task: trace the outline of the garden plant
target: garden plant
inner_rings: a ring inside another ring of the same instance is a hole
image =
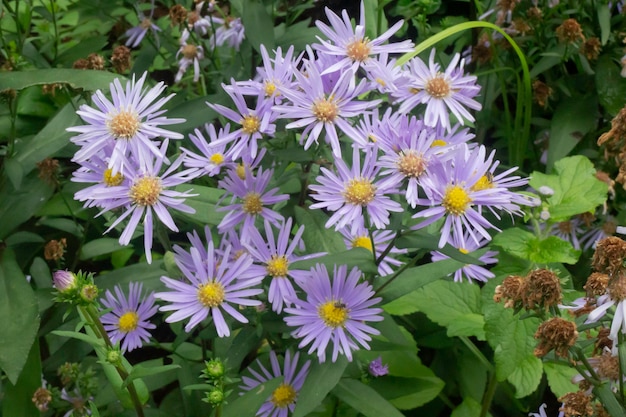
[[[626,416],[626,145],[626,12],[621,1],[527,0],[1,0],[0,15],[0,416],[347,417]]]

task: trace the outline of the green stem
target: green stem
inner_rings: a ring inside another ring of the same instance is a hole
[[[381,291],[392,282],[403,272],[410,267],[412,267],[417,261],[417,257],[415,257],[401,267],[384,283],[377,289],[375,290],[375,294],[377,294]]]
[[[482,401],[481,411],[479,417],[486,417],[492,401],[494,396],[497,385],[496,372],[490,372],[489,381],[485,392]]]
[[[459,338],[465,345],[477,358],[480,362],[484,365],[488,372],[493,373],[496,371],[493,365],[484,355],[472,341],[466,336],[459,336]]]

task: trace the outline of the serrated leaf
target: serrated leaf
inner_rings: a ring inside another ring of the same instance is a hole
[[[390,376],[382,378],[375,379],[370,382],[370,386],[397,408],[403,410],[413,409],[426,404],[438,396],[446,383],[435,376],[418,378]]]
[[[498,246],[505,252],[509,254],[538,264],[559,263],[575,264],[577,262],[581,252],[573,248],[572,244],[556,236],[549,236],[544,239],[540,239],[533,234],[525,230],[518,228],[513,228],[505,230],[494,237],[493,245]]]
[[[596,67],[595,81],[598,98],[599,103],[606,109],[609,114],[613,116],[617,115],[626,103],[626,78],[621,77],[620,73],[621,69],[619,65],[615,62],[610,54],[599,57]]]
[[[467,397],[463,399],[462,403],[453,410],[451,417],[479,417],[481,410],[481,404],[471,397]]]
[[[595,176],[596,171],[589,159],[579,155],[561,159],[555,163],[553,176],[533,171],[529,183],[533,188],[538,189],[542,186],[549,186],[555,193],[548,198],[550,217],[552,221],[559,221],[566,220],[573,216],[587,212],[594,212],[595,208],[602,204],[606,201],[608,189],[607,184],[599,180]]]
[[[343,356],[340,356],[335,363],[329,362],[319,363],[315,361],[312,364],[310,370],[300,391],[296,405],[292,417],[303,417],[315,409],[340,380],[348,363],[347,359]]]
[[[416,299],[419,310],[425,313],[429,319],[440,325],[448,328],[448,336],[475,336],[480,340],[485,340],[484,325],[484,320],[481,314],[481,302],[480,287],[470,283],[460,283],[448,281],[436,281],[416,291]]]
[[[518,398],[523,398],[533,393],[537,388],[541,380],[543,373],[542,361],[533,355],[531,355],[524,358],[522,361],[517,363],[517,365],[513,371],[506,379],[516,388],[515,397]]]
[[[403,414],[386,400],[372,388],[357,380],[351,379],[342,379],[332,391],[333,394],[356,410],[367,417],[378,417],[382,416],[389,417],[403,417]]]
[[[551,390],[557,398],[558,398],[570,392],[576,392],[578,389],[578,385],[572,382],[572,378],[579,373],[574,368],[564,364],[546,361],[543,365],[544,370]]]
[[[3,323],[0,327],[0,366],[12,384],[16,383],[27,360],[27,356],[35,339],[40,320],[35,295],[20,268],[11,249],[6,248],[0,252],[0,317],[4,318]]]

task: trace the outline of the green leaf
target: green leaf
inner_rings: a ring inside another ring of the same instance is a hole
[[[0,327],[0,367],[6,374],[11,384],[16,384],[25,364],[39,328],[40,319],[38,313],[38,308],[35,295],[20,268],[11,249],[5,248],[0,254],[0,315],[3,319],[3,323]]]
[[[533,393],[538,387],[543,375],[542,361],[533,355],[525,357],[521,362],[519,362],[511,374],[506,379],[516,388],[515,397],[518,398],[523,398]]]
[[[332,391],[334,395],[367,417],[378,417],[382,416],[389,417],[403,417],[403,414],[388,402],[377,392],[372,388],[357,380],[351,379],[342,379],[339,383]]]
[[[484,325],[484,320],[481,314],[481,297],[479,285],[464,282],[460,283],[448,281],[435,281],[416,291],[415,298],[419,310],[425,313],[431,320],[440,325],[448,328],[448,336],[475,336],[480,340],[485,340]]]
[[[283,376],[266,381],[251,390],[240,396],[237,396],[235,400],[229,402],[223,407],[221,416],[225,417],[239,417],[252,414],[262,406],[265,401],[271,396],[273,392],[283,381]]]
[[[463,399],[462,403],[453,410],[451,417],[479,417],[481,410],[481,404],[471,397],[467,397]]]
[[[571,382],[573,377],[579,373],[572,367],[565,364],[547,361],[542,365],[546,374],[547,380],[551,390],[557,398],[571,392],[576,392],[578,389],[578,385]]]
[[[260,45],[264,45],[267,51],[270,52],[274,49],[275,43],[273,28],[274,24],[263,3],[258,0],[247,0],[243,9],[242,17],[242,21],[247,36],[246,37],[256,51],[260,53]],[[249,35],[254,33],[254,36]]]
[[[82,246],[80,254],[80,259],[83,260],[91,259],[98,256],[114,252],[123,248],[119,243],[118,239],[105,237],[93,240],[88,242]]]
[[[71,88],[88,90],[90,91],[108,88],[110,84],[117,78],[124,78],[120,75],[104,71],[89,70],[89,71],[73,69],[54,68],[56,69],[43,69],[27,71],[12,71],[10,77],[0,77],[0,91],[7,89],[11,89],[20,90],[34,85],[55,84],[68,84]]]
[[[621,417],[626,415],[626,410],[623,405],[621,405],[612,389],[612,384],[609,382],[607,382],[598,387],[594,387],[593,392],[612,417]]]
[[[601,44],[605,45],[609,38],[611,30],[611,13],[608,4],[598,3],[596,4],[597,10],[598,22],[600,27],[601,37]]]
[[[14,189],[17,191],[19,191],[22,181],[24,174],[23,169],[19,161],[13,158],[7,158],[3,159],[5,172],[12,184]]]
[[[550,146],[548,147],[547,164],[547,170],[551,169],[556,161],[566,156],[587,133],[596,128],[598,116],[598,103],[594,96],[573,96],[559,102],[553,116],[550,131]]]
[[[35,406],[32,400],[34,392],[41,387],[42,369],[40,356],[39,343],[35,342],[31,347],[27,360],[21,374],[15,384],[9,382],[3,385],[3,394],[1,414],[5,416],[36,417],[40,417],[41,413]]]
[[[363,273],[377,273],[378,269],[373,260],[372,253],[366,249],[357,247],[349,250],[345,250],[341,252],[310,259],[295,262],[289,266],[290,268],[297,269],[303,269],[307,270],[317,264],[324,264],[330,272],[332,271],[335,265],[347,265],[349,271],[354,267],[358,267]]]
[[[556,162],[554,166],[555,175],[548,175],[537,172],[532,172],[529,185],[538,190],[541,186],[549,186],[554,192],[553,196],[548,197],[549,209],[552,221],[568,220],[572,216],[588,212],[594,212],[595,208],[602,204],[606,201],[608,189],[607,184],[599,180],[595,176],[596,171],[589,159],[583,156],[578,155],[564,158]]]
[[[613,116],[617,115],[622,108],[626,105],[626,79],[620,76],[621,69],[619,65],[614,62],[611,55],[607,54],[599,57],[596,68],[595,81],[598,98],[599,103],[607,110],[609,114]]]
[[[59,330],[55,330],[50,333],[63,337],[73,338],[87,343],[96,349],[99,348],[104,348],[104,341],[100,339],[93,335],[72,331]]]
[[[541,58],[539,60],[530,70],[529,76],[532,79],[536,78],[538,75],[559,64],[562,62],[565,50],[565,46],[559,45],[550,50],[541,54]]]
[[[323,363],[313,362],[299,395],[292,417],[303,417],[307,415],[316,408],[331,390],[336,386],[344,372],[348,364],[347,359],[341,355],[335,363],[328,361]]]
[[[6,219],[0,222],[0,240],[5,237],[16,228],[23,223],[29,220],[48,199],[54,190],[47,184],[32,174],[23,180],[21,189],[18,193],[5,183],[5,188],[0,189],[0,219]]]
[[[493,245],[498,246],[505,252],[511,255],[539,264],[544,264],[560,262],[561,263],[574,264],[577,262],[581,252],[573,248],[572,244],[556,236],[550,236],[541,240],[533,234],[525,230],[518,228],[513,228],[505,230],[494,237],[493,241]]]
[[[324,225],[328,220],[328,216],[319,210],[306,209],[295,205],[294,209],[297,222],[305,227],[302,237],[308,252],[312,253],[319,252],[324,252],[330,254],[341,252],[346,250],[346,246],[340,234],[330,229],[326,229]]]
[[[216,225],[220,223],[223,218],[227,213],[223,211],[219,212],[216,210],[220,198],[225,192],[220,189],[196,185],[183,184],[175,187],[175,191],[184,192],[191,190],[191,194],[199,194],[196,196],[185,198],[185,204],[195,209],[195,213],[190,214],[182,212],[177,212],[176,215],[186,218],[200,224]]]
[[[148,367],[141,364],[138,364],[133,366],[132,370],[121,386],[122,388],[126,388],[129,383],[139,378],[143,378],[149,376],[160,374],[181,368],[181,366],[176,364],[163,365],[159,366],[152,366]]]

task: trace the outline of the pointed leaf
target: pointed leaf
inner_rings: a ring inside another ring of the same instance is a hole
[[[336,387],[332,391],[333,394],[359,412],[367,417],[378,417],[382,416],[389,417],[403,417],[403,414],[372,388],[357,380],[351,379],[342,379]]]

